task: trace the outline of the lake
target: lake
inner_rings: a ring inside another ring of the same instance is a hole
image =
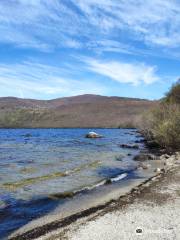
[[[0,235],[5,238],[8,234],[26,224],[30,221],[45,215],[54,210],[57,206],[62,205],[70,198],[77,194],[81,194],[92,191],[94,189],[101,189],[106,183],[108,179],[113,180],[111,184],[121,182],[128,178],[134,178],[133,174],[137,164],[133,159],[134,155],[138,154],[140,150],[144,148],[143,144],[139,144],[140,149],[131,149],[121,148],[119,144],[131,144],[140,138],[135,129],[0,129]],[[90,131],[94,131],[104,136],[103,138],[95,139],[89,139],[84,136]]]

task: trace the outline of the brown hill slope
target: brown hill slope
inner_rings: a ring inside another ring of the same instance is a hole
[[[50,100],[45,100],[23,99],[10,97],[0,98],[0,127],[40,127],[44,128],[51,127],[119,127],[130,127],[135,126],[136,122],[138,122],[139,117],[142,113],[156,104],[157,102],[132,98],[110,97],[86,94],[78,96],[62,98]]]

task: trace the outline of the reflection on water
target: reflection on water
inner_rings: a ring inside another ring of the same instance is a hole
[[[132,160],[134,154],[137,154],[138,149],[123,149],[119,147],[120,144],[133,143],[136,139],[135,130],[125,129],[96,129],[96,133],[103,134],[104,138],[98,139],[88,139],[83,136],[92,129],[10,129],[1,129],[0,132],[0,222],[0,233],[4,233],[17,228],[33,218],[46,213],[52,209],[59,202],[48,198],[46,196],[60,195],[78,190],[79,191],[87,186],[92,186],[97,183],[101,182],[105,179],[115,177],[132,169],[135,164]],[[133,155],[128,156],[129,152]]]

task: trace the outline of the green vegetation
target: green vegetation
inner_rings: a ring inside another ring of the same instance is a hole
[[[171,89],[166,95],[165,101],[168,103],[173,104],[180,104],[180,79],[179,79],[176,84],[173,85]]]
[[[172,86],[169,92],[167,93],[165,98],[161,100],[160,104],[157,106],[145,116],[143,118],[143,129],[147,138],[150,139],[154,139],[161,147],[165,148],[170,151],[175,150],[179,150],[180,148],[180,80],[178,80],[178,82]]]
[[[4,128],[20,128],[25,126],[25,124],[31,123],[36,120],[40,118],[43,113],[35,109],[36,110],[30,109],[14,109],[16,110],[1,111],[0,118],[0,126]]]

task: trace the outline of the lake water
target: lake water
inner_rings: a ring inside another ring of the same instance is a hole
[[[138,138],[136,130],[130,129],[0,129],[0,235],[4,237],[15,230],[32,220],[47,214],[55,209],[58,205],[62,204],[75,194],[85,191],[90,191],[94,188],[101,188],[108,178],[114,182],[123,181],[124,178],[133,178],[133,172],[137,164],[132,158],[141,150],[138,149],[129,149],[121,148],[120,144],[134,143]],[[93,130],[105,137],[96,139],[91,139],[85,138],[85,134]],[[139,148],[143,148],[142,144]]]

